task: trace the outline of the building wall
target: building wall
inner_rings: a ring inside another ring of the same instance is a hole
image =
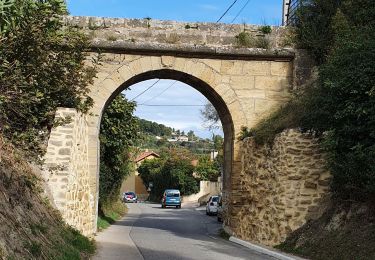
[[[128,176],[126,178],[123,182],[121,188],[121,193],[131,191],[138,193],[135,191],[136,181],[136,176],[135,172],[130,172],[132,173]]]

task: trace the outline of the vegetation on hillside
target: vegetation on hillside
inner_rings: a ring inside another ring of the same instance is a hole
[[[68,107],[75,108],[82,112],[86,112],[92,104],[92,100],[88,95],[88,85],[95,75],[95,65],[88,67],[83,63],[86,57],[84,51],[88,43],[86,37],[75,28],[63,25],[61,16],[67,13],[65,4],[63,0],[15,0],[13,1],[0,1],[0,122],[0,130],[5,137],[18,147],[26,151],[35,158],[43,154],[45,147],[45,141],[51,129],[55,123],[54,119],[56,107]]]
[[[146,134],[150,134],[156,136],[165,137],[169,137],[173,134],[171,133],[175,130],[170,127],[165,126],[165,125],[150,121],[143,119],[139,119],[140,130],[144,133]]]
[[[321,143],[328,155],[328,166],[333,176],[332,189],[336,196],[346,199],[365,200],[375,195],[375,116],[375,91],[374,87],[375,75],[375,7],[372,0],[340,0],[313,0],[310,4],[303,7],[299,10],[296,28],[298,45],[309,50],[320,66],[318,78],[314,84],[296,95],[294,99],[253,129],[244,131],[244,136],[254,136],[260,142],[273,140],[274,135],[287,128],[296,127],[320,137]]]
[[[75,28],[63,24],[61,16],[67,13],[65,2],[61,0],[0,0],[0,7],[0,182],[0,193],[3,197],[0,201],[1,217],[0,238],[0,259],[75,259],[88,258],[95,250],[94,243],[64,223],[59,213],[54,210],[46,199],[41,197],[42,189],[38,174],[34,172],[26,161],[38,162],[45,151],[46,143],[52,126],[65,122],[54,122],[56,107],[66,107],[75,108],[81,112],[86,113],[92,104],[87,87],[95,75],[97,60],[89,67],[84,64],[86,57],[84,51],[88,45],[86,37]]]
[[[310,221],[301,228],[292,233],[282,244],[276,247],[288,252],[300,255],[310,259],[323,260],[346,260],[358,259],[365,260],[371,260],[375,259],[375,248],[374,244],[375,224],[374,219],[375,213],[374,202],[372,201],[365,203],[342,201],[333,205],[317,220]]]
[[[133,114],[135,107],[135,103],[127,101],[124,95],[122,94],[116,97],[105,111],[102,118],[100,133],[100,157],[99,202],[99,212],[104,214],[105,208],[110,208],[113,203],[117,202],[119,198],[121,185],[126,176],[133,170],[133,160],[131,157],[131,149],[137,144],[139,128],[138,121]]]
[[[53,259],[70,260],[89,259],[91,254],[95,252],[95,246],[94,242],[85,237],[76,230],[65,224],[59,213],[51,207],[48,200],[42,194],[42,184],[40,177],[24,159],[25,155],[4,140],[0,134],[0,145],[1,149],[0,156],[0,224],[0,259]]]

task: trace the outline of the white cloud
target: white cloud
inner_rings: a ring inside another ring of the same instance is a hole
[[[207,100],[203,95],[192,87],[181,82],[176,83],[166,91],[164,90],[167,88],[175,81],[171,80],[160,80],[156,85],[136,98],[138,105],[135,113],[138,117],[163,124],[174,128],[186,131],[192,130],[202,137],[209,137],[213,134],[204,128],[203,127],[203,122],[200,111],[201,107],[193,107],[155,106],[149,106],[141,105],[144,103],[154,105],[202,105],[206,104]],[[129,90],[123,92],[127,97],[130,100],[137,96],[144,91],[156,81],[155,79],[134,84]]]

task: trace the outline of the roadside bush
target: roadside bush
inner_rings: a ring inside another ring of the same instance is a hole
[[[92,104],[92,100],[88,95],[88,86],[95,75],[95,65],[88,67],[84,64],[86,57],[84,52],[88,44],[86,37],[76,29],[68,26],[64,26],[60,16],[67,13],[64,1],[58,0],[37,1],[33,0],[17,0],[13,1],[1,1],[0,24],[0,131],[18,147],[29,152],[35,158],[43,153],[45,147],[44,142],[54,124],[55,111],[57,107],[71,107],[85,113]]]
[[[132,102],[127,101],[124,95],[122,94],[116,97],[105,111],[102,118],[100,133],[100,161],[99,198],[100,210],[103,210],[103,207],[109,207],[119,199],[121,185],[124,179],[134,168],[130,154],[130,150],[136,143],[138,139],[138,132],[139,127],[137,118],[133,116],[136,104]]]

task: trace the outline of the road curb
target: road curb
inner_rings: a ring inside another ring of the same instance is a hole
[[[232,235],[229,239],[229,241],[246,247],[259,253],[271,256],[281,260],[292,260],[303,259],[291,256],[277,252],[261,246],[242,240],[233,236]]]

